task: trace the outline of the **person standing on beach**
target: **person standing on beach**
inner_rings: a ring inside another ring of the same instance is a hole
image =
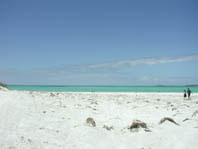
[[[186,90],[184,90],[184,100],[186,97]]]
[[[191,91],[188,87],[187,92],[188,98],[190,98],[191,92]]]

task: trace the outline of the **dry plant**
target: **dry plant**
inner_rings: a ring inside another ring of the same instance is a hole
[[[187,118],[186,118],[182,121],[184,122],[191,119]]]
[[[143,128],[148,128],[146,123],[139,120],[135,120],[131,125],[129,128],[129,129],[140,128],[140,127]]]
[[[96,123],[93,118],[89,117],[88,119],[87,117],[86,123],[94,127],[96,127]]]
[[[107,126],[105,125],[102,127],[109,131],[113,129],[113,126]]]
[[[0,82],[0,86],[5,87],[3,88],[7,88],[7,85],[4,83]]]
[[[179,124],[175,122],[172,118],[168,117],[164,117],[164,118],[160,120],[159,124],[161,124],[165,122],[167,120],[177,125],[179,125]]]

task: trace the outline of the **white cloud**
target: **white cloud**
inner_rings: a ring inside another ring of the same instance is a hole
[[[5,82],[9,84],[46,84],[44,85],[51,84],[55,84],[64,85],[68,84],[73,85],[81,85],[85,84],[98,85],[141,85],[172,84],[193,84],[198,82],[198,78],[193,74],[196,72],[192,72],[191,75],[183,75],[187,77],[182,79],[180,75],[174,73],[175,78],[171,78],[166,75],[174,75],[170,73],[162,76],[155,71],[151,73],[147,70],[143,70],[138,72],[135,70],[128,72],[122,71],[127,67],[133,67],[139,65],[149,65],[170,63],[177,62],[183,62],[187,61],[198,60],[198,54],[196,55],[177,57],[171,57],[149,58],[142,58],[134,60],[122,61],[108,63],[89,65],[79,65],[75,66],[75,65],[64,67],[55,67],[47,69],[37,69],[29,71],[25,70],[0,70],[1,77],[0,79]]]
[[[166,57],[150,58],[142,58],[134,60],[120,61],[114,62],[110,62],[99,64],[90,65],[87,67],[95,69],[98,68],[98,69],[101,68],[117,68],[128,67],[132,67],[138,65],[148,65],[161,64],[177,62],[183,62],[187,61],[198,60],[198,54],[196,55],[185,56],[177,57]]]

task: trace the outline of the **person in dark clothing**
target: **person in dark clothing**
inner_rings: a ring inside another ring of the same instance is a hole
[[[184,90],[184,100],[186,97],[186,90]]]
[[[191,92],[191,91],[188,87],[187,92],[188,98],[190,98]]]

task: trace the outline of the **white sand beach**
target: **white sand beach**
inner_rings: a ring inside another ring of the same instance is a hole
[[[183,100],[183,93],[96,93],[92,93],[48,92],[11,91],[0,89],[0,149],[160,149],[197,149],[198,143],[198,93],[192,94],[191,100]],[[134,120],[139,120],[146,123],[147,128],[136,128],[128,129]],[[88,117],[92,117],[97,125],[94,127],[86,122]],[[167,120],[160,124],[158,123],[165,117],[172,118],[178,125]]]

